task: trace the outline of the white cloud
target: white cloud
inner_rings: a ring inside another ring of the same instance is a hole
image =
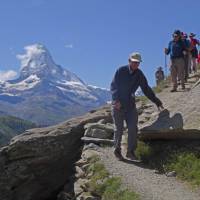
[[[16,78],[17,74],[17,72],[12,70],[7,70],[9,71],[0,71],[0,81],[12,80],[12,79]]]
[[[67,44],[66,43],[65,48],[73,48],[73,44]]]
[[[21,62],[21,69],[25,66],[27,66],[30,60],[33,59],[38,59],[43,52],[47,51],[46,49],[43,45],[39,44],[32,44],[34,45],[29,45],[24,47],[24,48],[26,52],[25,54],[19,54],[16,56],[18,60],[19,59]]]

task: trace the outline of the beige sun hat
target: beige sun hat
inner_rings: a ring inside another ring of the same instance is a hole
[[[133,62],[142,62],[142,59],[140,53],[136,52],[134,52],[129,55],[129,60]]]

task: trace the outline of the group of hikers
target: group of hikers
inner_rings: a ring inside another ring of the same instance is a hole
[[[175,30],[173,34],[172,35],[173,39],[169,42],[168,48],[164,48],[164,52],[166,55],[170,55],[170,65],[171,75],[173,86],[173,87],[170,92],[176,92],[177,90],[178,85],[178,81],[180,81],[182,89],[185,89],[185,83],[186,83],[190,73],[196,73],[197,71],[197,63],[200,63],[200,52],[198,52],[198,48],[197,47],[200,43],[195,37],[196,36],[194,33],[190,33],[188,37],[187,33],[182,32],[179,30]],[[162,67],[159,67],[155,73],[156,82],[157,86],[163,79],[164,81],[164,73]]]
[[[115,127],[114,132],[114,154],[118,160],[124,160],[121,150],[121,143],[124,127],[124,119],[127,125],[128,131],[128,143],[126,155],[127,159],[136,160],[135,151],[137,147],[138,119],[138,115],[135,102],[135,93],[139,86],[145,95],[157,106],[160,111],[164,109],[162,101],[157,97],[149,85],[145,76],[139,68],[140,63],[142,62],[142,58],[140,54],[136,52],[132,52],[129,56],[127,65],[119,67],[116,71],[110,87],[111,92],[112,96],[112,104],[111,108],[112,112],[112,116]],[[170,54],[171,62],[171,74],[173,86],[171,92],[177,91],[177,82],[179,79],[183,90],[185,88],[185,83],[190,73],[198,71],[197,70],[196,60],[198,56],[197,45],[199,45],[199,41],[195,38],[195,34],[190,33],[189,40],[187,35],[178,30],[175,30],[173,34],[173,40],[169,42],[168,49],[167,47],[164,51],[166,55]],[[163,80],[164,78],[164,71],[160,75]],[[161,67],[157,70],[163,71]],[[199,59],[200,62],[200,56]]]

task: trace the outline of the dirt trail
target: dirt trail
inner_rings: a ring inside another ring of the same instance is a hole
[[[164,174],[156,174],[154,170],[145,167],[142,163],[138,163],[126,160],[124,161],[119,161],[114,157],[113,152],[113,148],[101,148],[101,159],[109,172],[115,176],[121,177],[124,187],[134,191],[138,193],[142,200],[200,200],[200,191],[194,191],[187,185],[178,180],[174,177],[168,177]]]
[[[200,191],[195,191],[188,185],[179,180],[175,177],[168,177],[164,174],[156,174],[154,170],[148,168],[141,163],[132,162],[127,160],[123,161],[119,161],[114,157],[113,152],[113,148],[101,148],[101,158],[107,169],[112,175],[121,177],[124,186],[140,194],[142,200],[200,200]],[[170,103],[170,110],[174,111],[173,110],[173,104],[175,109],[178,101],[179,103],[183,96],[184,97],[190,93],[191,89],[199,78],[195,76],[191,76],[186,84],[186,89],[182,90],[178,88],[178,91],[174,93],[170,93],[171,86],[165,89],[157,95],[163,102],[165,108],[167,108]],[[155,106],[151,108],[155,110]]]

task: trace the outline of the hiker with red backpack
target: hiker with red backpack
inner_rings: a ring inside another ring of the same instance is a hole
[[[197,70],[197,65],[196,61],[198,57],[198,54],[197,45],[200,45],[199,39],[198,41],[195,37],[196,35],[194,33],[190,33],[189,38],[190,38],[191,48],[190,54],[191,52],[190,59],[191,66],[190,71],[192,72],[193,70],[194,74]]]
[[[200,52],[199,50],[197,61],[197,68],[200,68]]]

